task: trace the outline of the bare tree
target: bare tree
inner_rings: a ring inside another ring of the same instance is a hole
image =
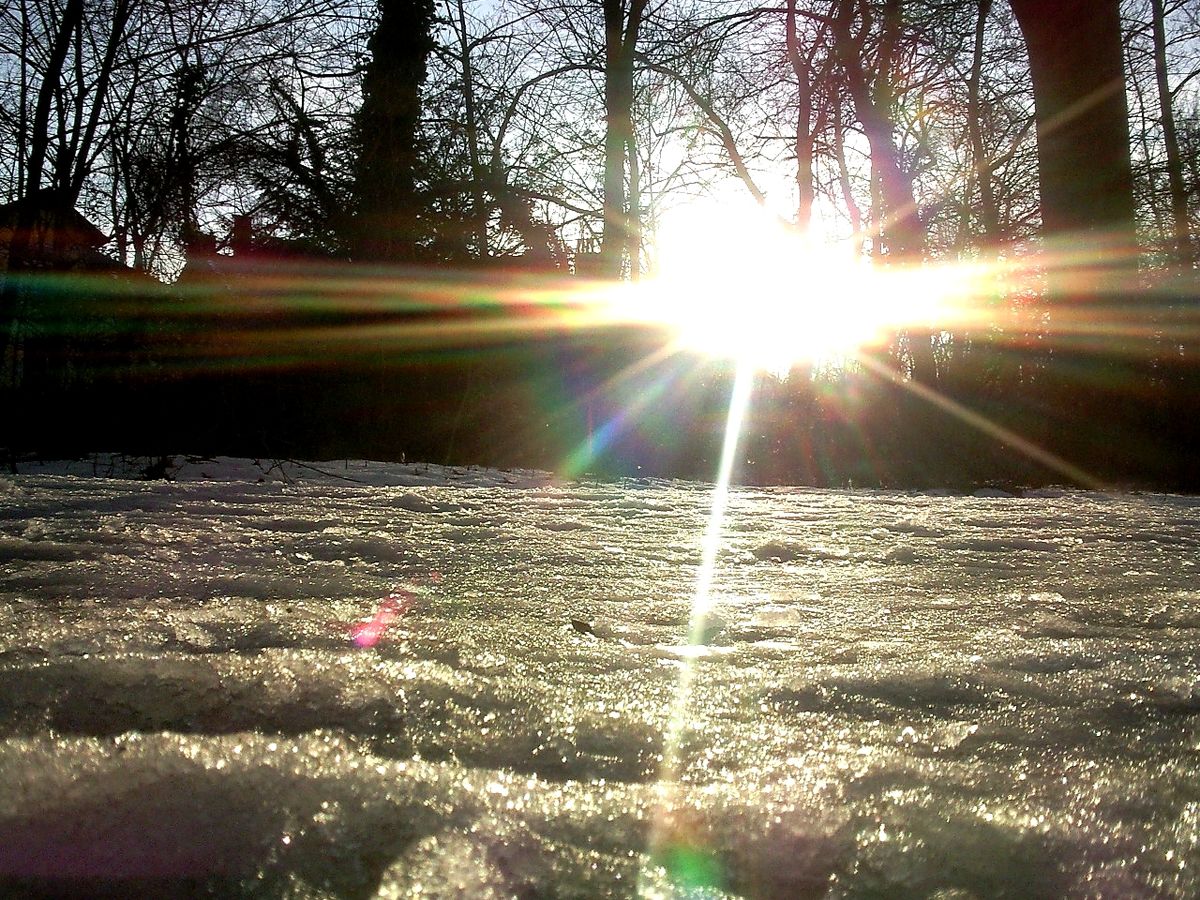
[[[1132,4],[1126,9],[1128,30],[1126,35],[1131,97],[1135,104],[1135,176],[1142,201],[1139,208],[1153,220],[1156,237],[1174,263],[1188,269],[1196,263],[1196,249],[1193,243],[1189,195],[1195,189],[1188,184],[1186,158],[1177,121],[1179,100],[1195,93],[1195,80],[1200,74],[1200,59],[1196,55],[1197,23],[1188,19],[1191,5],[1184,0],[1151,0],[1147,3]]]
[[[190,0],[185,6],[166,0],[51,0],[41,5],[24,0],[0,10],[0,94],[4,99],[0,128],[1,159],[12,160],[10,197],[24,196],[42,188],[54,188],[68,205],[77,205],[114,231],[118,255],[166,275],[179,266],[150,248],[176,246],[184,225],[202,217],[213,228],[223,206],[249,204],[254,191],[235,152],[240,137],[271,127],[273,84],[284,83],[301,67],[309,80],[323,80],[346,101],[357,76],[345,59],[354,53],[366,19],[360,0],[247,0],[234,4],[208,0]],[[169,176],[158,195],[134,183]]]

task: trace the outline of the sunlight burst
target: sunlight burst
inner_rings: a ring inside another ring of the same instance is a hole
[[[909,328],[936,331],[962,323],[978,273],[967,267],[942,265],[911,269],[874,267],[853,242],[826,243],[813,236],[801,235],[759,207],[726,202],[719,205],[699,204],[678,210],[662,224],[658,271],[639,298],[643,316],[671,327],[681,348],[745,363],[757,369],[783,373],[801,361],[818,365],[842,361],[862,348],[883,345],[893,333]]]

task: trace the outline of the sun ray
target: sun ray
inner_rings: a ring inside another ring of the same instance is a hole
[[[947,396],[918,382],[901,377],[900,373],[865,354],[860,354],[857,358],[862,366],[875,374],[898,385],[929,403],[949,413],[971,427],[1015,449],[1030,459],[1082,486],[1101,491],[1106,485],[1077,466],[1015,433]]]
[[[705,530],[701,544],[701,561],[697,571],[688,630],[689,652],[683,652],[679,678],[664,741],[663,757],[657,781],[661,805],[650,836],[649,856],[652,864],[657,860],[666,862],[670,870],[672,861],[703,861],[702,848],[686,845],[686,836],[674,833],[665,815],[681,773],[681,747],[692,701],[695,670],[712,606],[712,591],[725,523],[730,490],[742,429],[751,400],[755,371],[751,364],[742,364],[736,369],[727,412],[720,459]],[[645,896],[647,873],[644,869],[640,874],[639,895]],[[668,871],[668,877],[674,879],[682,873]]]

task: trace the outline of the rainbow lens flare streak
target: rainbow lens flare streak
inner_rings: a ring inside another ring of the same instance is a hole
[[[671,374],[659,374],[655,379],[644,386],[636,397],[632,398],[594,429],[589,421],[589,433],[583,442],[567,456],[561,472],[565,477],[572,478],[581,474],[594,462],[598,455],[608,448],[616,438],[629,429],[641,413],[661,398],[671,385]],[[670,347],[665,347],[616,374],[604,384],[588,393],[580,402],[588,404],[608,390],[613,389],[622,382],[652,368],[676,352]]]
[[[659,806],[652,825],[650,841],[650,863],[665,865],[670,880],[686,888],[709,885],[720,876],[715,863],[701,847],[695,846],[669,822],[672,787],[680,777],[681,746],[692,698],[696,658],[701,655],[707,621],[712,607],[711,595],[726,516],[732,475],[742,429],[750,403],[755,375],[755,365],[748,361],[740,361],[737,367],[727,413],[718,473],[703,539],[701,561],[697,573],[688,634],[689,646],[684,654],[674,703],[664,743],[663,760],[658,779]],[[639,896],[652,896],[644,869],[640,875]]]

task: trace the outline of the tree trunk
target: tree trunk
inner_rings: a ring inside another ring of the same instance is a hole
[[[981,119],[982,107],[980,94],[985,48],[985,32],[986,22],[991,10],[993,0],[979,0],[974,37],[972,63],[968,79],[968,104],[967,119],[974,174],[978,181],[980,202],[979,220],[985,252],[990,254],[999,240],[999,218],[992,177],[992,162],[988,157],[984,143]]]
[[[1139,361],[1141,348],[1130,347],[1134,334],[1114,332],[1102,347],[1081,344],[1077,330],[1080,314],[1069,307],[1114,300],[1136,258],[1133,187],[1119,0],[1009,0],[1026,42],[1033,81],[1042,220],[1048,246],[1046,272],[1049,309],[1045,329],[1043,375],[1036,384],[1036,401],[1042,417],[1038,438],[1062,457],[1091,461],[1100,474],[1126,476],[1124,450],[1145,441],[1144,402],[1132,399],[1151,386],[1152,374]],[[1097,447],[1112,448],[1110,453],[1097,454]]]
[[[488,208],[486,204],[483,187],[486,177],[482,170],[473,75],[465,14],[464,0],[457,0],[457,19],[461,73],[463,81],[463,96],[465,119],[465,133],[472,176],[472,216],[474,220],[476,235],[476,254],[486,260],[490,255],[488,236]]]
[[[1165,14],[1163,0],[1151,0],[1155,74],[1164,144],[1167,158],[1167,171],[1171,205],[1171,215],[1174,228],[1173,241],[1175,255],[1181,267],[1190,268],[1195,262],[1194,251],[1190,240],[1187,207],[1187,194],[1183,174],[1181,157],[1169,82],[1166,53]]]
[[[631,70],[627,85],[626,69],[633,61],[623,59],[624,10],[622,0],[604,0],[603,8],[606,33],[604,95],[606,123],[604,149],[603,226],[599,268],[601,277],[616,278],[620,276],[625,247],[626,203],[625,187],[626,135],[631,129],[632,85]]]
[[[30,136],[30,130],[27,110],[30,85],[30,57],[31,39],[28,0],[22,0],[21,7],[20,71],[19,78],[16,135],[16,178],[9,201],[18,199],[21,195],[25,180],[28,141]]]
[[[133,12],[133,0],[117,0],[113,9],[113,21],[100,70],[94,90],[93,102],[75,160],[74,170],[71,174],[70,193],[72,204],[78,197],[91,170],[97,129],[104,109],[116,62],[116,55],[125,36],[125,30]],[[83,105],[81,95],[79,106],[81,110]]]
[[[814,150],[814,140],[812,124],[812,113],[811,58],[805,58],[800,51],[797,30],[797,0],[787,0],[786,27],[786,42],[787,54],[796,79],[798,104],[794,148],[797,162],[796,179],[798,193],[796,227],[805,234],[810,228],[815,197],[813,166]]]
[[[837,54],[856,116],[868,141],[873,175],[879,191],[879,217],[888,263],[917,266],[923,261],[925,250],[925,230],[919,217],[911,180],[904,170],[896,144],[890,106],[892,102],[891,72],[881,70],[876,73],[876,83],[874,91],[864,68],[862,37],[852,34],[858,0],[842,0],[832,24]],[[913,380],[929,384],[936,380],[936,367],[931,335],[927,329],[917,327],[907,330],[910,374]],[[890,65],[898,28],[899,4],[893,1],[888,4],[884,38],[880,52],[880,66]]]
[[[1134,210],[1128,122],[1118,0],[1009,0],[1027,45],[1034,90],[1042,216],[1047,235],[1074,237],[1098,248],[1111,240],[1122,244],[1132,239]]]
[[[40,189],[50,143],[49,130],[51,109],[55,95],[59,87],[63,68],[73,38],[82,26],[83,0],[68,0],[51,48],[49,60],[38,91],[34,115],[29,137],[29,157],[25,170],[25,182],[23,196],[30,197]],[[22,270],[30,261],[34,208],[31,203],[20,216],[10,249],[9,269]]]
[[[636,139],[631,130],[627,147],[629,173],[628,192],[628,250],[631,282],[639,280],[640,274],[642,244],[641,225],[641,170]]]
[[[861,252],[864,243],[862,213],[854,197],[850,177],[850,172],[845,152],[845,127],[839,98],[835,96],[833,101],[834,105],[833,116],[834,129],[833,152],[837,166],[839,185],[855,239]]]
[[[872,167],[877,176],[882,201],[884,225],[883,229],[888,255],[906,261],[920,260],[924,253],[924,229],[919,219],[911,181],[901,166],[899,153],[894,140],[894,125],[888,110],[877,103],[864,68],[861,43],[851,32],[856,0],[844,0],[834,21],[837,54],[856,116],[868,141]]]
[[[636,212],[627,211],[628,199],[626,190],[628,148],[632,145],[633,129],[632,112],[634,87],[633,80],[636,45],[647,0],[632,0],[627,13],[622,0],[602,0],[605,31],[605,69],[604,92],[606,123],[604,151],[604,216],[599,275],[606,278],[620,278],[636,229],[632,220]]]
[[[356,181],[358,211],[355,247],[359,259],[380,262],[410,262],[417,258],[420,238],[416,192],[416,174],[419,160],[418,130],[421,108],[421,89],[426,77],[426,60],[434,45],[430,35],[434,18],[433,0],[379,0],[380,22],[368,45],[372,55],[363,79],[363,101],[357,123],[360,151]]]

